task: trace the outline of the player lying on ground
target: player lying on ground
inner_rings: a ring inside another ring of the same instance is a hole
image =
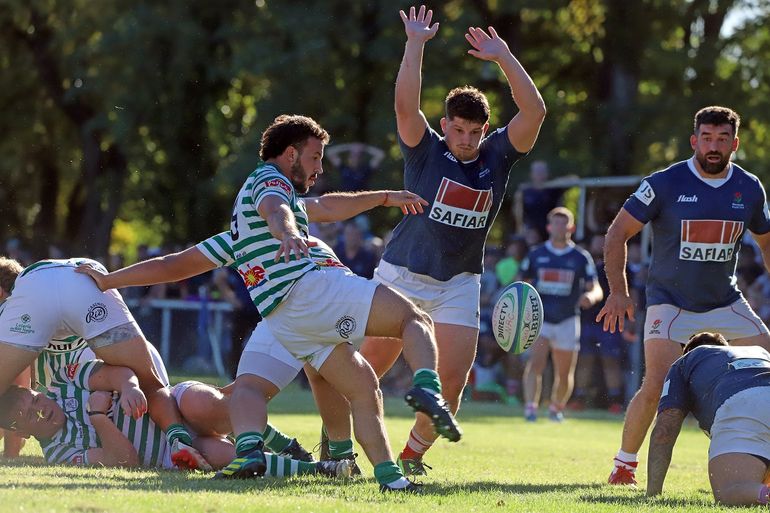
[[[67,386],[69,382],[68,376],[73,375],[79,367],[98,359],[82,338],[75,337],[52,340],[38,358],[36,365],[37,384],[55,394],[60,386]],[[199,435],[205,435],[223,437],[231,432],[228,414],[230,392],[232,384],[222,388],[200,385],[206,388],[198,390],[194,402],[185,395],[185,423]],[[283,434],[268,423],[265,438],[266,446],[272,453],[311,463],[314,459],[296,440]],[[165,386],[169,386],[168,374],[159,353],[152,345],[148,343],[148,349],[158,375]],[[141,436],[141,430],[137,430],[131,423],[124,423],[121,429],[124,435],[130,438]],[[185,389],[177,387],[174,396],[179,404],[181,396],[178,391]],[[136,443],[141,443],[137,438]]]
[[[684,348],[684,355],[673,363],[666,377],[658,407],[658,414],[650,439],[648,458],[648,472],[647,495],[653,496],[661,493],[675,443],[685,417],[691,412],[697,419],[701,428],[710,436],[708,472],[715,500],[719,503],[731,505],[769,504],[770,488],[763,483],[770,461],[770,352],[759,346],[729,346],[722,334],[703,332],[693,336]]]
[[[169,446],[160,430],[146,414],[140,414],[141,392],[135,375],[129,368],[107,365],[99,360],[91,360],[82,364],[66,366],[56,377],[57,384],[44,394],[13,385],[0,398],[0,426],[24,437],[34,436],[41,444],[46,462],[56,464],[173,468]],[[186,407],[193,424],[200,428],[192,443],[215,468],[222,468],[235,457],[235,447],[224,435],[227,425],[217,421],[226,416],[227,400],[220,389],[195,382],[183,382],[171,389],[183,415]],[[276,476],[310,474],[349,477],[352,466],[349,460],[329,462],[304,462],[268,453],[266,460],[266,474]]]
[[[183,424],[175,402],[155,371],[147,346],[146,339],[117,291],[100,292],[90,279],[74,272],[75,267],[86,262],[107,272],[98,262],[87,259],[48,260],[35,263],[25,269],[16,260],[0,257],[0,393],[4,392],[11,382],[30,365],[52,339],[75,336],[84,338],[99,358],[111,364],[128,367],[136,374],[142,392],[136,406],[143,413],[149,409],[149,414],[165,433],[171,448],[172,458],[176,464],[193,468],[207,468],[207,463],[191,445],[191,438]]]

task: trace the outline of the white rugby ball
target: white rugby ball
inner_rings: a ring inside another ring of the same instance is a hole
[[[543,303],[538,293],[530,284],[523,282],[513,282],[502,290],[495,304],[492,315],[492,327],[495,338],[501,348],[508,352],[517,354],[523,352],[533,344],[541,332],[543,316]]]

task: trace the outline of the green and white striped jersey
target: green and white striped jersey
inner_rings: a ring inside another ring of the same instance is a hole
[[[196,248],[208,259],[218,267],[230,267],[237,270],[232,247],[232,240],[230,232],[221,232],[197,244]],[[313,236],[308,236],[309,240],[318,244],[310,248],[311,259],[320,267],[336,267],[347,268],[339,259],[330,246],[320,239]],[[242,275],[245,283],[247,278]]]
[[[296,220],[296,227],[306,238],[308,234],[308,220],[304,202],[298,198],[295,189],[288,179],[273,164],[264,164],[256,169],[247,179],[237,196],[231,223],[231,233],[232,250],[235,266],[243,279],[254,303],[261,315],[265,317],[276,308],[290,291],[297,280],[306,273],[318,268],[318,264],[311,258],[303,257],[298,259],[293,253],[288,264],[282,259],[276,262],[274,256],[281,242],[270,233],[266,220],[261,217],[257,209],[261,201],[268,196],[274,195],[284,200],[290,207]]]
[[[83,338],[75,335],[63,338],[53,338],[43,352],[41,352],[36,361],[36,377],[39,385],[47,389],[52,383],[57,382],[61,383],[58,376],[62,374],[66,375],[67,368],[77,363],[96,359],[96,357]]]
[[[52,439],[39,441],[47,462],[52,464],[67,463],[77,465],[88,465],[87,454],[88,449],[101,447],[101,442],[85,410],[91,392],[88,386],[89,377],[102,361],[94,359],[92,351],[86,344],[70,352],[58,353],[44,351],[38,358],[37,369],[45,368],[44,372],[39,372],[38,376],[46,376],[47,396],[56,401],[63,410],[66,417],[65,425]],[[169,449],[165,435],[147,414],[137,420],[125,414],[118,404],[118,395],[114,394],[113,403],[107,415],[123,434],[130,440],[137,451],[141,466],[171,468]]]

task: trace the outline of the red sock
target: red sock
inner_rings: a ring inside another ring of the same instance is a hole
[[[410,433],[409,438],[403,450],[400,455],[401,459],[417,460],[421,459],[425,452],[432,446],[433,442],[427,441],[414,431],[414,427]]]

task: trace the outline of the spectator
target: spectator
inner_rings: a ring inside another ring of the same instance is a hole
[[[514,236],[507,245],[506,250],[505,257],[498,262],[495,267],[495,272],[499,284],[503,287],[513,282],[519,271],[520,264],[527,255],[528,249],[526,242],[522,237]]]
[[[351,220],[344,223],[343,238],[334,249],[340,260],[344,264],[357,275],[371,279],[377,264],[377,256],[364,245],[364,235],[360,226],[355,220]]]
[[[544,184],[549,180],[549,168],[547,162],[540,160],[532,161],[530,169],[530,182],[522,185],[520,189],[521,203],[523,210],[523,222],[525,227],[537,230],[542,241],[549,237],[546,229],[548,213],[558,205],[564,189],[550,188],[545,188]]]
[[[358,142],[331,146],[326,151],[326,155],[330,162],[340,171],[341,191],[357,191],[369,189],[368,182],[374,171],[378,169],[385,155],[384,150]],[[342,154],[347,154],[347,158],[343,161]]]

